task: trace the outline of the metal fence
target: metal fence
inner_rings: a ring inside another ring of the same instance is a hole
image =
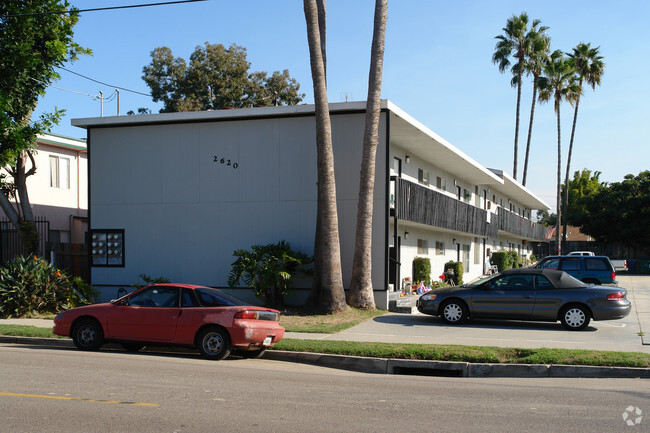
[[[11,261],[15,256],[28,254],[22,242],[21,234],[6,217],[0,218],[0,263],[5,263]],[[44,217],[35,217],[35,223],[39,236],[38,256],[46,257],[48,253],[47,248],[49,237],[49,232],[50,222]]]

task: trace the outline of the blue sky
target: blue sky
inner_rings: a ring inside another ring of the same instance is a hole
[[[624,175],[650,169],[650,81],[646,77],[650,60],[650,33],[646,30],[650,12],[650,2],[643,0],[623,0],[616,2],[601,0],[498,1],[460,0],[452,2],[434,2],[426,0],[389,0],[382,98],[388,99],[483,165],[512,173],[516,91],[508,85],[512,76],[500,73],[491,60],[496,39],[510,16],[524,12],[550,27],[551,48],[569,51],[582,41],[599,47],[606,65],[601,87],[587,90],[581,101],[571,171],[587,168],[602,173],[600,180],[611,182],[623,180]],[[75,41],[93,50],[93,56],[86,56],[65,68],[111,85],[106,87],[63,70],[55,86],[91,95],[112,95],[115,85],[147,94],[149,90],[142,78],[142,68],[150,62],[150,53],[155,47],[168,46],[175,56],[188,59],[195,47],[206,42],[245,46],[252,71],[273,71],[287,69],[301,84],[307,103],[314,102],[302,0],[264,1],[260,0],[236,1],[211,0],[197,3],[83,13],[75,29]],[[330,102],[366,99],[374,2],[370,0],[329,0],[327,4],[328,22],[328,95]],[[557,159],[556,118],[551,104],[537,105],[527,186],[554,208]],[[85,137],[85,131],[70,125],[70,119],[100,116],[100,102],[87,96],[51,87],[39,103],[36,114],[59,107],[68,111],[60,124],[51,132],[72,137]],[[523,90],[520,132],[519,179],[522,173],[532,88],[528,79]],[[148,97],[121,90],[120,114],[146,106],[156,113],[160,107]],[[70,0],[79,9],[150,3],[154,0]],[[565,168],[573,110],[569,104],[562,105],[562,164]],[[116,115],[116,100],[104,103],[104,116]]]

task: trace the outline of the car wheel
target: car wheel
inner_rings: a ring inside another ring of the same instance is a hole
[[[229,356],[231,350],[230,345],[230,339],[228,334],[225,330],[218,328],[209,328],[202,331],[198,339],[198,347],[201,354],[204,357],[211,360],[222,360]]]
[[[458,324],[462,323],[468,319],[469,313],[468,308],[464,302],[457,300],[450,300],[443,303],[441,307],[441,316],[444,321],[449,324]]]
[[[136,343],[122,343],[121,345],[123,349],[124,349],[128,352],[137,352],[141,350],[145,346],[144,344]]]
[[[266,347],[261,349],[255,350],[238,350],[237,353],[238,354],[244,358],[253,359],[258,359],[262,357],[266,351]]]
[[[563,309],[560,315],[560,321],[565,328],[569,330],[577,331],[585,329],[589,324],[591,317],[590,312],[584,306],[578,305],[569,305]]]
[[[94,351],[99,349],[104,343],[104,335],[100,324],[95,319],[85,319],[76,324],[72,333],[72,338],[76,347],[82,350]]]

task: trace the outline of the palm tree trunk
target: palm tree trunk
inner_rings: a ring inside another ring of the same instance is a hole
[[[521,93],[522,84],[522,80],[521,73],[523,65],[523,59],[519,59],[519,73],[517,77],[517,93],[516,116],[515,134],[514,143],[513,173],[513,177],[516,181],[517,177],[518,155],[518,140],[520,117]]]
[[[570,168],[572,153],[575,131],[577,120],[578,109],[580,100],[580,95],[578,95],[576,101],[573,121],[567,160],[566,172],[565,177],[565,187],[563,203],[564,214],[563,231],[563,239],[566,239],[567,228],[568,224],[568,211],[569,189],[569,184]]]
[[[379,138],[379,125],[383,63],[385,44],[385,32],[387,16],[387,0],[376,0],[373,37],[371,52],[371,62],[369,75],[368,96],[366,112],[358,207],[354,257],[351,283],[348,301],[352,306],[367,309],[375,308],[372,280],[372,237],[374,193],[376,154]]]
[[[347,309],[342,279],[335,180],[331,128],[324,67],[318,20],[318,10],[315,0],[304,0],[304,8],[309,46],[315,105],[318,180],[317,189],[317,206],[318,220],[315,238],[315,257],[311,301],[317,309],[330,313],[343,311]]]
[[[537,78],[535,78],[533,82],[533,95],[532,99],[530,119],[528,131],[526,150],[525,156],[525,160],[523,172],[522,185],[525,186],[527,179],[527,170],[529,159],[529,154],[532,136],[532,132],[536,101],[537,97]]]
[[[557,215],[556,228],[556,245],[557,253],[561,252],[561,239],[560,235],[561,213],[561,199],[560,201],[561,193],[561,128],[560,105],[558,101],[556,104],[557,125],[558,141],[558,154],[557,177],[556,202],[556,210]]]

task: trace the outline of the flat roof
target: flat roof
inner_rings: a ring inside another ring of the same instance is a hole
[[[391,142],[406,150],[431,161],[450,172],[462,173],[462,180],[478,185],[493,186],[529,209],[550,209],[550,207],[529,190],[501,170],[488,169],[457,148],[388,100],[381,100],[381,109],[389,113]],[[302,116],[314,116],[315,104],[302,104],[302,105],[263,107],[201,111],[84,118],[72,119],[71,124],[84,129],[114,127],[137,126],[160,124],[220,121]],[[330,113],[334,115],[355,112],[360,113],[366,110],[366,101],[329,103]]]

